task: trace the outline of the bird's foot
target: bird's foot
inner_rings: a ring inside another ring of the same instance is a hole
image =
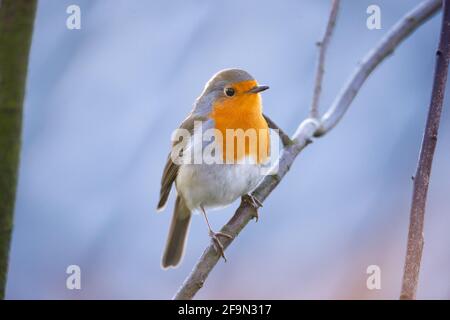
[[[211,229],[209,232],[209,236],[210,236],[212,240],[217,253],[221,254],[219,255],[224,259],[225,263],[227,260],[224,253],[224,247],[218,237],[221,236],[230,239],[234,238],[232,236],[226,233],[222,232],[213,232]]]
[[[243,196],[243,200],[250,204],[254,209],[253,217],[257,223],[259,217],[258,213],[258,209],[261,207],[263,207],[262,203],[256,197],[251,194],[248,194]]]

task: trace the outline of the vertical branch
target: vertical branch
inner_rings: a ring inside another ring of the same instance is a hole
[[[21,137],[22,107],[24,95],[29,51],[31,40],[36,4],[36,0],[2,0],[0,4],[0,299],[4,298],[10,241],[12,231],[17,175]]]
[[[319,48],[319,55],[317,67],[316,72],[315,84],[314,88],[312,104],[310,110],[310,117],[316,119],[319,117],[319,105],[320,97],[322,89],[322,85],[324,74],[324,69],[326,53],[336,22],[339,8],[340,0],[332,0],[331,9],[327,25],[322,41],[318,42],[317,45]]]
[[[414,185],[410,218],[407,249],[401,294],[400,299],[415,299],[417,290],[419,273],[424,242],[423,233],[426,201],[432,164],[435,149],[436,145],[441,113],[443,104],[450,56],[450,0],[443,1],[443,13],[439,47],[436,54],[436,63],[431,101],[427,118],[426,126],[422,143],[418,165],[414,180]]]

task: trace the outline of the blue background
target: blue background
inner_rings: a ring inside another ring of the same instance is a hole
[[[38,7],[31,53],[25,107],[23,141],[16,212],[6,298],[63,299],[125,298],[156,299],[171,298],[210,241],[202,217],[194,215],[184,261],[178,269],[163,272],[160,262],[173,205],[173,193],[165,213],[156,214],[160,178],[170,144],[170,135],[188,113],[207,80],[222,68],[239,67],[247,70],[261,83],[272,88],[263,94],[265,112],[291,134],[308,114],[318,52],[315,43],[323,34],[329,11],[329,1],[125,1],[61,1],[41,0]],[[337,127],[303,151],[286,177],[266,201],[258,223],[250,223],[227,251],[228,263],[219,262],[197,298],[359,298],[363,299],[398,298],[405,254],[412,184],[430,96],[440,21],[440,13],[425,24],[399,47],[370,77]],[[420,2],[411,0],[344,1],[328,55],[321,110],[327,108],[359,61],[398,19]],[[425,231],[425,244],[418,298],[450,298],[449,212],[450,164],[450,109],[446,98],[429,193]],[[80,265],[82,273],[82,290],[66,290],[66,267],[72,264]],[[380,265],[382,290],[369,291],[366,287],[366,267],[373,264]],[[381,7],[382,30],[367,30],[366,9],[372,3]],[[81,6],[82,30],[68,30],[66,9],[71,3]],[[216,230],[231,217],[238,203],[209,215]]]

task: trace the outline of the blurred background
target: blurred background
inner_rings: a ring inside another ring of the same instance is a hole
[[[210,1],[40,0],[35,25],[28,76],[19,184],[7,292],[9,299],[166,299],[172,297],[209,242],[207,230],[200,215],[193,216],[184,262],[178,269],[163,271],[159,266],[174,202],[173,192],[165,213],[155,213],[162,170],[169,150],[171,133],[186,116],[207,80],[220,69],[234,67],[246,69],[263,84],[271,87],[263,96],[265,112],[287,132],[292,133],[308,113],[318,52],[315,44],[323,34],[329,11],[329,1]],[[251,222],[227,251],[228,263],[220,261],[196,298],[291,299],[395,299],[399,296],[406,245],[412,183],[429,103],[440,22],[440,13],[415,32],[369,78],[343,119],[335,129],[303,151],[286,177],[265,203],[258,223]],[[417,0],[344,1],[328,56],[321,109],[327,108],[359,61],[399,18],[421,1]],[[447,93],[433,169],[426,214],[425,243],[418,295],[422,299],[450,299],[450,199],[450,107]],[[66,290],[66,267],[73,264],[81,266],[81,290]],[[381,7],[382,30],[368,30],[366,9],[372,3]],[[66,7],[75,3],[81,7],[81,30],[68,30]],[[381,267],[381,290],[368,291],[366,268],[374,264]],[[212,224],[217,230],[230,218],[238,203],[209,215]]]

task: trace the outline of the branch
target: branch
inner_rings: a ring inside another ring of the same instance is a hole
[[[439,10],[441,6],[442,0],[431,0],[424,1],[415,8],[394,25],[381,40],[374,49],[369,52],[362,60],[347,83],[334,101],[329,109],[322,118],[322,126],[315,135],[320,136],[324,134],[334,127],[340,120],[348,109],[351,103],[367,78],[378,65],[388,56],[393,53],[396,47],[415,30]]]
[[[327,26],[322,41],[318,42],[317,44],[319,48],[319,58],[317,66],[314,91],[312,103],[310,110],[310,117],[316,119],[319,117],[319,102],[322,89],[322,85],[324,74],[325,57],[330,40],[333,33],[337,18],[339,8],[340,0],[332,0],[332,4]]]
[[[407,249],[401,294],[400,299],[415,299],[417,290],[419,273],[424,242],[423,233],[425,210],[428,188],[433,158],[436,145],[441,113],[444,99],[450,55],[450,0],[445,0],[443,6],[443,13],[439,47],[436,53],[436,63],[431,101],[421,148],[417,170],[414,179],[414,185],[411,209]]]
[[[28,61],[28,55],[31,41],[36,4],[36,0],[3,0],[0,4],[0,299],[4,298],[11,235],[12,231],[15,199],[20,148],[22,115],[22,110]]]
[[[404,17],[394,26],[390,30],[375,48],[363,60],[335,100],[330,108],[321,119],[307,118],[300,124],[292,139],[293,143],[284,148],[279,159],[279,167],[276,174],[266,176],[254,192],[253,195],[262,203],[272,191],[273,191],[289,170],[297,155],[316,137],[324,135],[338,123],[348,108],[362,85],[369,75],[399,44],[403,40],[440,9],[441,0],[428,0],[423,2]],[[174,297],[174,299],[192,299],[204,283],[211,271],[217,263],[220,257],[211,243],[205,250],[199,260]],[[226,249],[247,224],[256,214],[255,210],[252,205],[242,200],[240,206],[234,215],[221,231],[233,235],[234,239],[224,239],[222,243]]]

